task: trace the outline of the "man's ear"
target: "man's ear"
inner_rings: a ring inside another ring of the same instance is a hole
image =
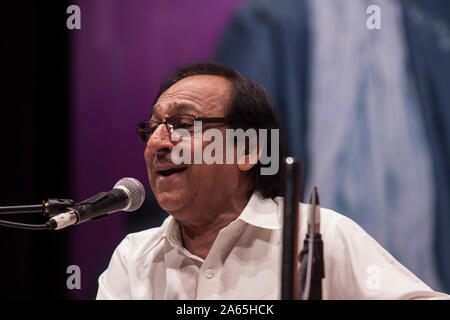
[[[248,163],[244,163],[240,164],[238,162],[238,169],[242,171],[249,171],[255,164]]]
[[[248,171],[254,167],[260,159],[262,151],[263,150],[258,150],[258,146],[252,151],[246,152],[246,154],[242,156],[237,159],[238,169],[242,171]]]

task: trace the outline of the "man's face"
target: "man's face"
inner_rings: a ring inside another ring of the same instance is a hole
[[[171,160],[171,152],[177,142],[171,141],[168,131],[164,125],[159,125],[148,141],[144,155],[151,188],[161,207],[179,220],[191,221],[193,219],[202,220],[202,217],[195,216],[195,212],[203,208],[219,209],[238,188],[239,182],[239,170],[237,165],[213,164],[188,164],[174,165]],[[186,78],[178,82],[162,94],[154,106],[152,112],[152,120],[163,121],[168,117],[180,114],[191,114],[200,117],[224,117],[227,112],[226,107],[229,101],[232,89],[231,83],[222,77],[201,75]],[[204,129],[214,127],[225,133],[225,124],[202,124]],[[202,142],[203,148],[210,142]],[[191,212],[190,216],[186,216],[186,212]]]

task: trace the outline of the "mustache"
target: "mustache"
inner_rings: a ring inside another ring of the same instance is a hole
[[[166,153],[162,154],[156,154],[152,163],[153,167],[157,166],[170,165],[174,165],[173,161],[172,161],[170,153]]]
[[[173,164],[172,159],[171,161],[170,156],[167,160],[167,158],[164,158],[158,159],[156,156],[153,162],[153,166],[157,166]]]

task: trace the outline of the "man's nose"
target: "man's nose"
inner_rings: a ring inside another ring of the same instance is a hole
[[[170,135],[166,127],[166,125],[162,124],[158,126],[158,127],[153,133],[150,137],[147,143],[147,148],[149,148],[150,152],[155,154],[158,153],[169,152],[173,149],[174,145],[170,138]]]

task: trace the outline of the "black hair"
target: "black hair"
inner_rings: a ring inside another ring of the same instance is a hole
[[[226,117],[229,119],[228,125],[233,129],[242,128],[244,131],[251,128],[255,129],[259,137],[259,129],[279,129],[279,153],[278,157],[279,169],[277,173],[273,175],[260,175],[260,168],[266,166],[258,162],[249,172],[255,183],[256,190],[260,192],[264,198],[272,198],[283,194],[284,165],[283,161],[284,155],[284,146],[283,131],[277,113],[271,100],[265,89],[259,84],[249,78],[244,76],[235,70],[225,65],[213,62],[197,62],[177,68],[161,85],[160,89],[155,98],[154,104],[165,91],[179,81],[190,76],[203,75],[211,75],[223,77],[231,82],[233,87]],[[268,134],[268,141],[267,152],[270,153],[270,134]]]

